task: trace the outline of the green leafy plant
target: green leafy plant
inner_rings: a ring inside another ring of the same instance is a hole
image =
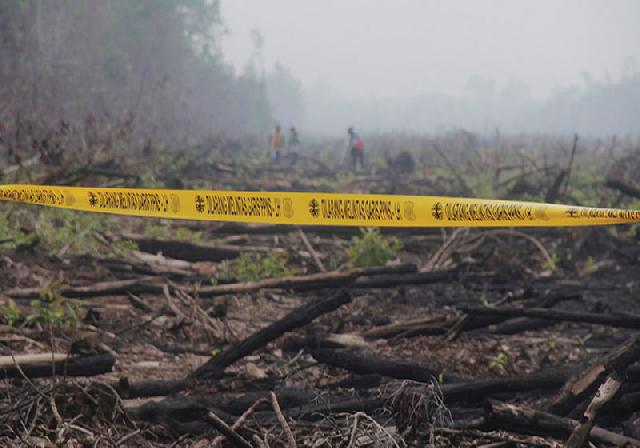
[[[576,342],[576,345],[580,347],[584,347],[586,343],[592,336],[592,334],[588,334],[586,335],[578,338]]]
[[[501,352],[493,357],[491,360],[490,365],[491,368],[497,369],[501,371],[506,371],[505,367],[508,360],[508,355],[503,352]]]
[[[0,214],[0,251],[7,251],[14,250],[23,246],[29,246],[37,236],[33,234],[27,234],[22,231],[17,229],[16,223],[11,223],[5,214]]]
[[[26,317],[26,323],[29,325],[35,325],[40,324],[45,327],[62,328],[78,328],[81,321],[79,314],[81,304],[69,301],[60,298],[50,302],[39,300],[34,300],[30,303],[33,309],[33,313]]]
[[[52,283],[43,289],[40,294],[42,299],[32,301],[31,305],[33,312],[26,317],[25,321],[27,325],[41,325],[45,327],[60,328],[78,328],[81,321],[80,314],[81,302],[69,301],[60,295],[57,291],[61,285],[58,283]]]
[[[127,240],[121,240],[112,242],[110,246],[112,250],[113,254],[126,253],[130,252],[134,250],[138,250],[138,245],[135,241]]]
[[[144,235],[151,237],[160,238],[170,238],[171,234],[170,231],[169,226],[163,223],[159,224],[155,222],[147,222],[145,226],[143,231]]]
[[[336,256],[332,254],[331,253],[328,257],[327,261],[326,266],[329,271],[335,271],[337,270],[339,266],[339,262]]]
[[[267,278],[274,278],[286,276],[291,274],[291,270],[287,266],[288,261],[286,256],[275,252],[271,252],[266,255],[255,253],[244,253],[235,261],[236,273],[237,278],[242,281],[254,281]]]
[[[481,301],[484,307],[493,308],[495,305],[488,300],[486,295],[485,293],[481,293],[480,297],[480,301]]]
[[[21,310],[17,306],[13,300],[9,300],[2,308],[2,319],[4,323],[10,327],[16,327],[24,321],[24,316]]]
[[[202,231],[193,231],[187,228],[182,227],[178,227],[175,231],[175,237],[179,240],[198,241],[201,239]]]
[[[587,271],[591,271],[594,267],[595,266],[595,262],[593,256],[588,256],[588,257],[585,264],[585,270]]]
[[[101,233],[110,230],[110,217],[89,213],[82,213],[68,210],[46,209],[39,215],[38,224],[38,233],[49,253],[55,255],[61,252],[84,252],[97,253],[104,247],[95,239],[94,232]]]
[[[395,258],[402,247],[401,241],[394,237],[386,238],[381,235],[379,229],[375,228],[368,228],[366,229],[361,229],[361,236],[353,238],[352,244],[349,250],[349,257],[354,267],[368,267],[385,265],[389,261]]]
[[[542,269],[548,271],[552,271],[557,268],[558,264],[562,259],[560,255],[554,250],[550,255],[550,260],[545,260],[542,265]]]

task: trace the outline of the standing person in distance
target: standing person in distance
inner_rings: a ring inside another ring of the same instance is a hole
[[[277,124],[274,131],[270,137],[270,146],[272,163],[273,162],[277,164],[280,162],[284,148],[285,140],[283,133],[281,132],[281,128],[279,124]]]
[[[360,135],[356,133],[352,127],[348,128],[349,142],[349,147],[351,150],[352,166],[354,171],[356,171],[358,162],[360,163],[360,167],[364,169],[364,142]]]
[[[297,158],[300,142],[299,135],[296,128],[293,125],[290,129],[289,137],[287,142],[288,152],[291,159],[294,160]]]

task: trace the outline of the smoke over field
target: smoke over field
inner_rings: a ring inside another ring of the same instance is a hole
[[[640,3],[629,0],[452,0],[3,0],[0,11],[0,446],[197,447],[549,447],[640,446],[639,243],[640,201]],[[569,220],[625,218],[625,225],[554,228],[548,210]],[[286,222],[302,209],[310,219]],[[508,226],[545,220],[545,227]],[[440,227],[445,220],[465,224],[458,228]],[[464,227],[488,222],[499,227]],[[380,227],[391,220],[403,227]]]

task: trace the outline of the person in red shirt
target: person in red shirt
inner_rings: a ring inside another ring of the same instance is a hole
[[[351,149],[352,163],[353,170],[357,170],[357,165],[359,161],[360,167],[364,169],[364,142],[360,135],[356,133],[352,127],[348,128],[349,140],[349,148]]]

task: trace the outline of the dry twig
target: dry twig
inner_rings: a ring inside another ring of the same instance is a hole
[[[296,443],[295,438],[285,418],[282,413],[276,396],[274,392],[271,392],[271,403],[277,418],[287,436],[288,444],[288,448],[296,448]]]

